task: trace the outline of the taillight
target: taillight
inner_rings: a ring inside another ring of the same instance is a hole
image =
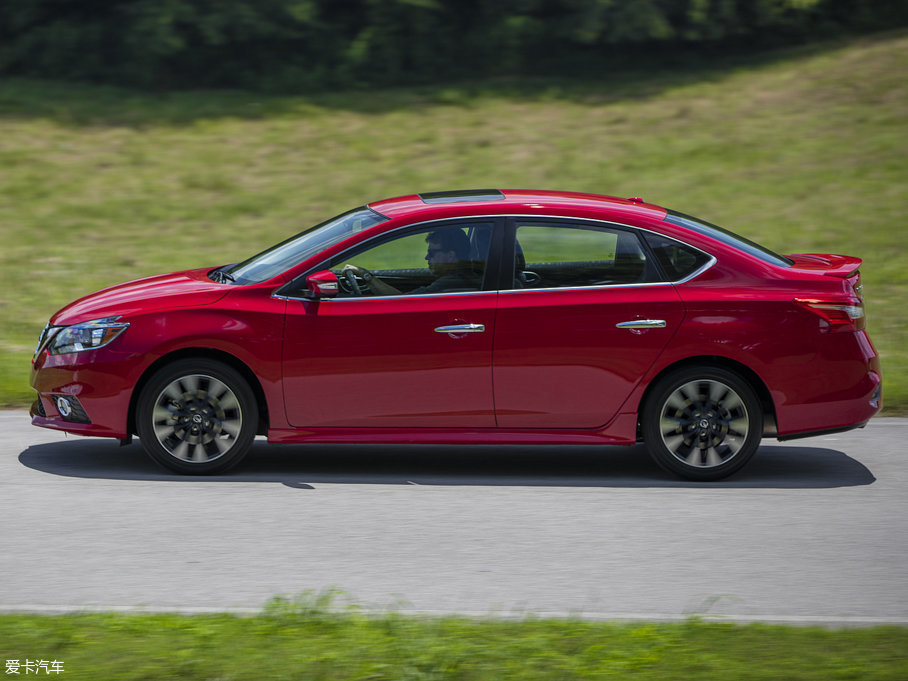
[[[796,298],[795,302],[805,307],[816,314],[827,323],[828,332],[856,331],[865,329],[865,317],[863,301],[856,299],[844,300],[840,299]]]

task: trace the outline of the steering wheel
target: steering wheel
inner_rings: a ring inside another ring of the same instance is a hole
[[[355,272],[351,269],[348,269],[343,271],[344,276],[352,291],[356,296],[363,296],[363,291],[356,278]]]

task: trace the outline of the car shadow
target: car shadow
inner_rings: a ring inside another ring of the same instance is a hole
[[[122,480],[219,483],[230,482],[273,482],[300,489],[313,489],[316,484],[475,486],[597,487],[626,488],[662,487],[667,488],[831,488],[868,485],[877,480],[866,466],[840,451],[826,448],[770,444],[762,446],[744,470],[725,480],[714,483],[697,483],[680,480],[662,470],[651,460],[643,446],[623,447],[561,446],[345,445],[271,445],[257,440],[248,458],[235,470],[223,475],[198,477],[169,474],[149,459],[138,442],[122,448],[112,441],[89,439],[34,445],[22,451],[18,459],[27,468],[65,477]]]

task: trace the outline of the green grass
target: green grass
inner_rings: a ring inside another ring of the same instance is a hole
[[[103,87],[15,80],[0,84],[0,406],[22,406],[31,401],[27,365],[38,333],[55,309],[96,288],[148,274],[237,261],[301,229],[354,206],[383,197],[412,192],[474,187],[547,188],[638,196],[727,227],[780,252],[841,252],[862,257],[870,333],[883,357],[885,403],[890,411],[908,413],[908,268],[904,222],[908,207],[908,92],[904,77],[908,63],[908,34],[900,33],[672,72],[603,74],[598,78],[482,82],[432,88],[369,90],[308,97],[280,97],[238,92],[140,93]]]
[[[391,614],[373,617],[315,609],[273,608],[260,616],[242,617],[225,614],[186,616],[167,614],[87,614],[52,616],[0,615],[0,647],[5,660],[59,662],[64,672],[55,678],[96,681],[166,680],[223,681],[254,679],[431,681],[450,680],[577,680],[610,679],[646,680],[823,681],[850,680],[901,681],[908,677],[908,628],[888,627],[842,630],[754,624],[740,625],[692,620],[675,624],[626,623],[530,619],[515,621],[408,617]]]

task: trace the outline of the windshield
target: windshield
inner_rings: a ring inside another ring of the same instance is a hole
[[[676,225],[682,226],[715,239],[721,242],[736,248],[773,265],[787,267],[792,265],[793,261],[728,230],[687,215],[674,211],[669,211],[665,221]]]
[[[315,226],[244,261],[224,270],[236,284],[248,284],[266,281],[352,235],[388,220],[386,217],[365,206],[349,211],[328,221]]]

